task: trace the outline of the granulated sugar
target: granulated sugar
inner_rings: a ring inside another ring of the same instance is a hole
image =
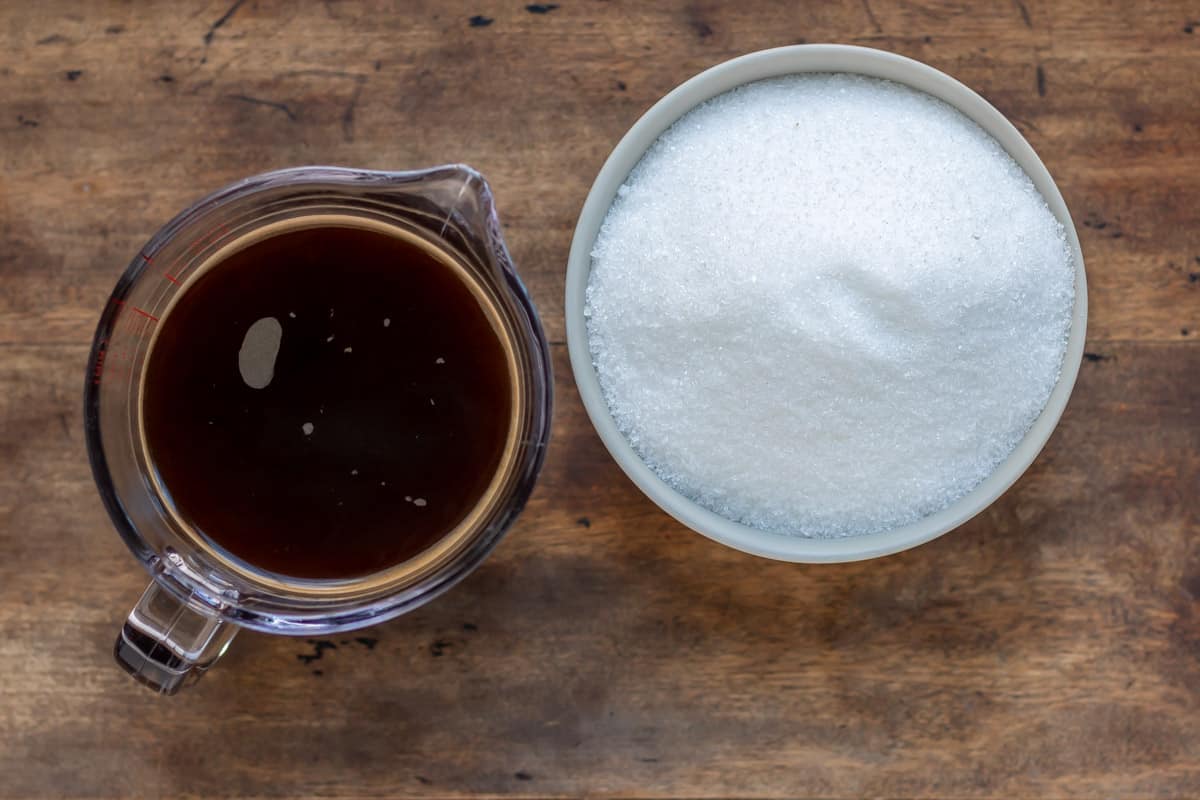
[[[980,483],[1013,450],[1046,404],[1062,364],[1073,304],[1074,266],[1063,230],[1023,171],[983,130],[940,100],[890,82],[847,75],[808,75],[758,82],[719,96],[683,117],[659,139],[622,186],[595,243],[586,310],[591,351],[605,397],[617,425],[646,463],[675,489],[721,515],[769,531],[819,538],[886,531],[947,507]]]

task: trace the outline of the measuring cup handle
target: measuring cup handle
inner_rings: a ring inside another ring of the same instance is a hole
[[[237,631],[237,627],[178,598],[155,582],[151,583],[125,621],[114,647],[114,656],[119,665],[138,681],[162,694],[171,695],[196,681],[224,652]]]

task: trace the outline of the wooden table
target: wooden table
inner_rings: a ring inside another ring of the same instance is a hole
[[[1200,796],[1200,236],[1200,8],[1193,3],[1001,2],[640,4],[560,0],[561,7],[487,3],[96,2],[41,0],[0,11],[0,797],[596,796],[641,798]],[[1062,425],[1028,474],[991,509],[951,535],[898,557],[841,566],[792,566],[744,556],[692,534],[655,509],[615,467],[584,418],[563,346],[562,283],[573,224],[592,179],[616,140],[655,99],[705,66],[763,47],[824,40],[888,48],[930,63],[975,87],[1018,125],[1055,175],[1078,224],[1089,271],[1091,314],[1087,357]],[[243,634],[225,661],[194,689],[166,701],[138,688],[110,663],[115,629],[146,580],[112,529],[91,484],[80,427],[84,362],[95,320],[118,273],[158,225],[202,193],[259,170],[314,162],[398,169],[454,160],[475,164],[492,180],[510,245],[553,339],[557,400],[553,446],[533,502],[491,560],[454,592],[419,612],[359,634],[321,642]]]

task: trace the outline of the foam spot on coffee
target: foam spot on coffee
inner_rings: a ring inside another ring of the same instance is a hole
[[[246,331],[238,356],[239,372],[246,385],[255,389],[262,389],[270,384],[274,376],[275,363],[281,346],[283,329],[281,324],[275,317],[264,317],[253,323]]]

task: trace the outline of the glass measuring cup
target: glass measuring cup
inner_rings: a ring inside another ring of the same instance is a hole
[[[549,434],[552,386],[547,346],[536,311],[516,273],[501,234],[490,189],[480,173],[460,164],[419,171],[384,172],[325,167],[287,169],[252,177],[218,191],[185,210],[152,237],[122,275],[99,322],[88,363],[85,387],[85,430],[90,462],[101,497],[120,535],[153,579],[125,622],[113,648],[117,662],[140,682],[167,695],[198,679],[224,651],[239,628],[294,635],[326,634],[365,626],[413,610],[448,589],[481,563],[522,509],[539,472]],[[223,553],[185,523],[156,479],[142,430],[141,399],[153,332],[172,302],[238,241],[268,226],[324,216],[387,227],[430,244],[462,266],[492,302],[514,361],[511,367],[519,401],[510,436],[514,448],[492,485],[493,489],[471,513],[469,529],[401,564],[362,578],[331,580],[299,579],[263,571]]]

